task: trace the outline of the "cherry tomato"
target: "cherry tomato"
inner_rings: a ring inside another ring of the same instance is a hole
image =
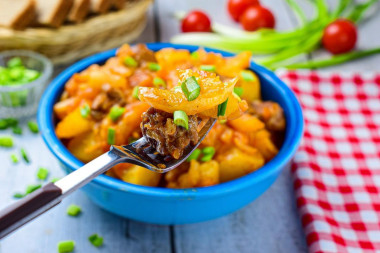
[[[232,18],[237,22],[238,22],[241,16],[244,12],[245,10],[251,6],[254,6],[259,5],[259,1],[257,0],[229,0],[228,3],[227,8],[228,6],[228,11]]]
[[[210,32],[211,30],[211,22],[209,18],[204,12],[195,10],[189,13],[188,14],[182,21],[182,31],[185,32]]]
[[[357,30],[355,26],[351,21],[343,19],[338,19],[330,24],[325,28],[322,40],[322,43],[325,49],[334,54],[339,54],[348,52],[354,48],[357,40]]]
[[[273,15],[270,10],[261,6],[251,6],[246,10],[240,18],[240,22],[243,28],[248,31],[255,31],[261,28],[274,28],[275,26],[275,19]]]

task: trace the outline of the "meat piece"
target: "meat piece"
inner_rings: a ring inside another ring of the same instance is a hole
[[[269,130],[274,131],[282,131],[285,129],[286,123],[284,115],[283,110],[277,103],[269,101],[265,102],[257,101],[253,101],[251,105],[248,110],[249,113],[256,116],[265,123],[266,126]]]
[[[173,115],[156,109],[151,107],[149,110],[142,115],[141,131],[155,150],[162,155],[171,155],[173,158],[178,159],[182,156],[184,150],[189,144],[194,145],[198,142],[199,137],[197,132],[198,118],[197,116],[189,116],[189,129],[187,130],[180,126],[175,125],[173,119]]]
[[[42,0],[36,0],[37,4],[37,22],[40,24],[53,27],[60,27],[66,18],[73,4],[73,0],[48,0],[50,1]]]
[[[91,12],[99,14],[103,14],[107,12],[110,8],[112,3],[112,0],[91,0],[91,3],[90,8]]]
[[[3,26],[15,29],[22,29],[26,27],[34,20],[36,13],[35,5],[35,1],[31,0],[2,0],[0,3],[0,26]]]
[[[131,48],[132,50],[134,59],[140,63],[140,66],[142,62],[157,62],[155,55],[153,51],[149,50],[145,44],[137,44]]]
[[[78,23],[83,21],[86,17],[90,10],[90,0],[74,0],[74,3],[72,8],[68,16],[68,20],[72,22]]]
[[[110,85],[104,85],[102,88],[102,92],[95,97],[92,103],[91,108],[91,116],[96,120],[101,120],[109,111],[111,107],[115,105],[124,106],[125,104],[125,100],[124,96],[121,91],[111,87]]]

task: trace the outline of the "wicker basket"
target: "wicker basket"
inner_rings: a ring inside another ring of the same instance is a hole
[[[130,0],[126,5],[124,9],[106,14],[92,17],[80,24],[72,25],[65,25],[58,29],[40,28],[29,28],[22,31],[18,31],[2,28],[0,28],[0,50],[21,49],[31,50],[39,52],[47,56],[56,64],[64,64],[94,53],[119,46],[121,44],[130,42],[138,37],[142,32],[146,24],[146,11],[153,0]]]

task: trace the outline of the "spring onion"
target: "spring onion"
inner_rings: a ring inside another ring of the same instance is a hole
[[[30,121],[27,123],[28,127],[32,133],[39,133],[39,129],[37,123],[32,121]]]
[[[115,144],[115,138],[116,132],[114,128],[108,128],[107,141],[108,144],[111,145]]]
[[[193,51],[195,52],[192,52],[190,56],[191,56],[192,59],[198,60],[199,58],[199,53],[197,51]]]
[[[241,97],[243,95],[244,91],[245,90],[241,87],[234,87],[234,92],[237,96]]]
[[[125,108],[123,107],[113,106],[110,111],[109,116],[113,122],[115,122],[122,116],[125,111]]]
[[[228,97],[227,100],[223,102],[224,103],[218,105],[218,112],[217,116],[223,116],[225,115],[228,101]]]
[[[166,87],[166,83],[162,78],[156,77],[153,79],[153,85],[158,88],[161,87]]]
[[[21,148],[20,150],[22,158],[23,158],[26,163],[30,163],[29,157],[28,156],[25,150],[26,149]]]
[[[10,157],[13,163],[18,163],[19,161],[18,157],[16,156],[18,155],[13,154],[12,153]]]
[[[20,57],[14,57],[10,59],[7,63],[7,67],[10,68],[18,67],[22,67],[23,65],[22,61]]]
[[[244,70],[240,72],[240,74],[244,81],[250,82],[255,81],[255,76],[251,73],[253,72],[246,70]]]
[[[216,72],[216,67],[213,65],[201,65],[200,68],[201,70],[211,72]]]
[[[139,86],[135,86],[132,92],[133,99],[134,98],[138,100],[139,100]]]
[[[26,189],[26,195],[31,193],[35,191],[40,188],[41,188],[41,184],[36,184],[34,185],[28,185]]]
[[[56,177],[52,179],[51,178],[50,182],[54,183],[58,181],[59,180],[61,179]]]
[[[181,88],[184,94],[188,101],[192,101],[194,100],[199,96],[201,88],[198,83],[195,77],[193,76],[192,76],[183,81],[181,87]]]
[[[152,63],[148,63],[148,66],[149,70],[154,71],[158,71],[162,68],[161,67],[158,63],[156,63],[150,62]]]
[[[49,172],[46,168],[40,167],[37,173],[37,178],[40,180],[46,180],[48,176]]]
[[[91,110],[89,105],[87,104],[84,105],[84,106],[80,108],[80,113],[82,117],[83,118],[87,118],[90,114]]]
[[[75,246],[75,242],[71,240],[67,241],[62,241],[58,243],[58,252],[61,253],[69,253],[74,251]]]
[[[20,135],[22,134],[22,128],[18,126],[16,126],[12,128],[12,132],[15,134]]]
[[[0,130],[2,130],[6,129],[10,127],[16,127],[18,124],[18,120],[13,118],[6,118],[4,119],[0,119]]]
[[[138,65],[137,61],[133,58],[129,56],[128,56],[124,58],[124,64],[129,67],[137,67]]]
[[[0,119],[0,130],[3,130],[8,128],[8,124],[6,120],[4,119]]]
[[[188,163],[189,162],[192,160],[197,160],[200,155],[202,151],[199,149],[195,149],[190,155],[187,159]]]
[[[15,198],[19,199],[24,197],[25,195],[21,193],[15,193],[13,196],[13,198]]]
[[[0,147],[6,147],[8,148],[13,147],[14,144],[13,141],[12,137],[8,136],[2,136],[4,137],[0,137]]]
[[[174,120],[174,124],[177,124],[175,125],[183,127],[184,127],[187,131],[189,127],[188,124],[188,118],[187,114],[183,111],[175,111],[173,115]]]
[[[202,150],[203,155],[201,159],[202,162],[206,162],[212,160],[213,157],[215,153],[215,148],[213,147],[207,147]]]
[[[99,247],[103,245],[103,237],[102,237],[97,234],[92,234],[94,235],[89,236],[88,241],[89,239],[90,243],[96,247]]]
[[[68,206],[67,210],[67,214],[70,216],[77,216],[81,213],[81,209],[78,205],[70,204],[72,205]]]

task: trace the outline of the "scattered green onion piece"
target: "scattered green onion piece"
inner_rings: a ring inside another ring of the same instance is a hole
[[[23,158],[26,163],[30,163],[29,157],[28,156],[25,150],[26,149],[21,148],[20,150],[22,158]]]
[[[40,167],[37,173],[37,178],[41,180],[46,180],[48,176],[49,172],[46,168]]]
[[[211,155],[204,155],[201,159],[202,162],[206,162],[212,160],[213,156],[214,155],[209,154]]]
[[[35,191],[40,188],[41,188],[41,184],[37,184],[35,185],[28,185],[26,189],[26,195],[31,193]]]
[[[22,67],[23,65],[21,58],[17,57],[13,57],[15,58],[11,58],[7,63],[7,67],[10,68],[18,67]]]
[[[175,111],[173,115],[174,121],[174,122],[177,126],[181,126],[188,130],[188,118],[187,114],[183,111]]]
[[[197,160],[200,155],[202,151],[199,149],[195,149],[190,155],[187,159],[188,163],[189,162],[192,160]]]
[[[200,68],[201,70],[211,72],[216,72],[216,67],[213,65],[201,65]]]
[[[253,74],[250,71],[246,70],[242,70],[244,71],[240,71],[242,72],[240,73],[244,81],[251,82],[255,80],[255,78]]]
[[[23,74],[25,79],[29,82],[33,81],[39,78],[41,74],[38,71],[30,69],[25,69]]]
[[[139,100],[139,86],[135,86],[132,92],[132,95],[134,98]]]
[[[87,118],[90,114],[91,110],[89,105],[87,104],[84,105],[84,106],[80,108],[80,113],[82,117],[83,118]]]
[[[0,130],[3,130],[8,128],[8,124],[6,120],[4,119],[0,119]]]
[[[49,181],[53,183],[54,183],[58,181],[59,180],[61,179],[59,178],[54,178]]]
[[[69,253],[74,251],[75,246],[75,242],[71,240],[69,241],[62,241],[58,243],[58,252],[61,253]]]
[[[70,204],[72,205],[68,206],[67,210],[67,214],[70,216],[77,216],[81,213],[81,209],[78,205]]]
[[[113,106],[115,107],[112,107],[110,111],[109,116],[113,122],[115,122],[122,116],[125,111],[125,108],[123,107]]]
[[[39,129],[37,123],[33,122],[34,121],[29,121],[27,124],[31,132],[36,133],[40,132],[39,131]]]
[[[13,196],[13,198],[15,198],[19,199],[24,197],[25,195],[21,193],[15,193]]]
[[[15,134],[20,135],[22,134],[22,128],[18,126],[16,126],[12,128],[12,132]]]
[[[150,62],[152,63],[148,63],[148,66],[149,70],[154,71],[158,71],[162,68],[161,67],[158,63],[156,63]]]
[[[115,133],[116,133],[114,128],[108,128],[108,132],[107,139],[108,144],[111,145],[115,144]]]
[[[203,149],[202,152],[203,154],[208,155],[212,154],[213,156],[215,153],[215,148],[213,147],[207,147]]]
[[[18,121],[17,119],[13,118],[9,118],[5,119],[8,125],[8,126],[12,127],[17,126],[19,122]]]
[[[234,89],[234,93],[240,97],[242,96],[244,91],[242,87],[235,87]]]
[[[0,137],[0,147],[6,147],[8,148],[13,147],[14,144],[13,141],[12,137],[8,136],[2,136],[4,137]]]
[[[223,116],[225,115],[228,101],[228,97],[227,100],[224,102],[222,104],[218,105],[218,115],[216,116]]]
[[[219,120],[220,125],[221,124],[224,124],[228,121],[225,119],[221,119],[223,120]]]
[[[166,87],[166,83],[162,78],[156,77],[153,79],[153,85],[156,87]]]
[[[14,154],[11,154],[10,159],[11,157],[12,162],[16,164],[16,163],[20,162],[19,161],[18,157]]]
[[[88,241],[89,239],[90,243],[96,247],[99,247],[103,245],[103,237],[102,237],[97,234],[92,234],[94,235],[89,236]]]
[[[129,67],[137,67],[138,65],[137,61],[133,58],[129,56],[128,55],[125,59],[124,57],[124,64]]]
[[[193,76],[192,76],[183,81],[181,86],[182,90],[188,101],[192,101],[196,99],[199,95],[200,93],[200,89],[201,89],[195,77]]]
[[[199,58],[199,53],[197,51],[193,51],[195,52],[192,52],[190,56],[191,56],[192,59],[198,60]]]

